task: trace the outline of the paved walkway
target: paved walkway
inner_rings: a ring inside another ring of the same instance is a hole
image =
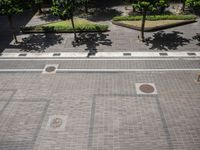
[[[14,73],[0,73],[0,150],[65,150],[103,150],[131,150],[135,149],[140,150],[145,150],[149,149],[156,150],[199,150],[200,144],[200,105],[199,101],[200,95],[200,84],[196,82],[198,71],[176,71],[156,72],[152,71],[140,72],[96,72],[88,73],[79,71],[78,73],[63,72],[59,72],[55,74],[29,73],[16,72]],[[141,94],[138,90],[138,83],[150,83],[155,87],[153,94]],[[141,62],[139,67],[143,66],[144,62]],[[23,64],[30,68],[24,61]],[[67,67],[71,66],[68,62]],[[145,64],[149,64],[147,60]],[[80,64],[83,62],[76,62]]]
[[[93,42],[89,41],[88,45],[82,45],[75,48],[71,45],[72,40],[72,34],[21,35],[20,37],[28,36],[27,43],[22,49],[11,44],[1,36],[0,37],[4,42],[1,42],[0,46],[4,52],[0,57],[0,150],[199,150],[200,144],[200,83],[198,79],[200,71],[199,56],[200,55],[198,41],[191,38],[197,33],[199,33],[199,22],[193,24],[166,30],[169,34],[162,32],[154,33],[156,40],[148,40],[154,44],[153,50],[137,41],[137,33],[139,32],[111,25],[111,32],[97,35],[93,34],[85,35],[89,40],[93,37]],[[92,53],[94,48],[103,53],[97,53],[96,56],[101,58],[85,58],[89,49]],[[161,55],[156,49],[163,49],[167,47],[170,51]],[[78,55],[84,54],[84,58],[68,58],[69,54]],[[107,51],[113,52],[118,58],[102,58],[110,55]],[[29,24],[39,17],[33,17],[30,22],[26,20],[23,24]],[[45,53],[38,53],[26,54],[26,52],[47,52]],[[4,30],[0,30],[0,34],[5,35]],[[135,57],[136,53],[139,56],[145,55],[145,57]],[[144,53],[135,51],[147,51]],[[60,52],[60,57],[56,52]],[[167,36],[169,41],[164,38]],[[107,20],[106,23],[111,24]],[[148,33],[148,36],[153,33]]]
[[[101,16],[89,17],[90,20],[109,25],[110,31],[105,33],[86,33],[80,34],[78,35],[86,40],[78,44],[74,44],[73,39],[73,34],[35,34],[19,35],[18,38],[24,42],[20,45],[15,45],[12,41],[9,46],[8,44],[1,41],[0,45],[3,46],[4,52],[22,52],[20,51],[29,52],[82,52],[86,51],[97,52],[108,52],[131,51],[200,51],[199,43],[200,19],[195,23],[177,27],[156,32],[150,33],[146,33],[146,38],[149,40],[145,44],[138,41],[138,36],[140,32],[133,30],[121,27],[114,25],[110,22],[111,17],[108,14],[109,11],[115,15],[119,15],[122,11],[121,9],[113,12],[113,8],[104,14],[104,21],[101,14]],[[46,16],[35,16],[29,21],[27,25],[34,25],[57,20],[57,18],[48,15]]]

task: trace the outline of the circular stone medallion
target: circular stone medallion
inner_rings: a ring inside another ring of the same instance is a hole
[[[54,66],[50,66],[46,68],[45,71],[48,72],[54,72],[56,68]]]
[[[59,128],[62,124],[62,119],[60,118],[57,118],[53,119],[50,125],[52,128]]]
[[[153,93],[155,90],[153,86],[148,84],[144,84],[140,86],[139,89],[144,93]]]

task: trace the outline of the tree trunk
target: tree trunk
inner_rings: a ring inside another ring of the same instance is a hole
[[[73,29],[74,35],[75,42],[77,39],[75,27],[73,15],[72,13],[71,17],[71,21]]]
[[[10,15],[9,14],[8,19],[12,32],[13,36],[13,40],[14,39],[17,44],[18,42],[16,35],[15,30],[15,29],[12,18],[12,15]]]
[[[85,2],[85,6],[84,4],[85,9],[85,13],[88,13],[88,2]]]
[[[42,8],[42,4],[40,2],[38,5],[38,13],[41,14],[43,13]]]
[[[142,42],[145,42],[144,31],[146,18],[146,10],[143,10],[142,15],[143,16],[142,19],[141,32],[141,38]]]
[[[185,10],[185,6],[186,0],[184,0],[182,1],[183,5],[182,8],[182,12],[186,11]]]

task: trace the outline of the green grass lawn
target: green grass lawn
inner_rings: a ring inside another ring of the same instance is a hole
[[[195,22],[195,21],[197,17],[194,15],[151,15],[153,16],[149,15],[151,16],[146,16],[145,29],[146,30],[154,30],[164,28],[175,27],[173,26],[183,25],[189,23]],[[142,16],[118,16],[113,18],[113,23],[117,25],[134,29],[138,29],[141,27],[142,21]]]
[[[21,28],[22,32],[28,32],[28,33],[32,32],[36,32],[40,33],[47,32],[57,33],[64,32],[70,33],[74,31],[73,30],[72,25],[70,20],[66,20],[68,21],[62,21],[54,22],[46,24],[34,26],[29,27],[25,27]],[[75,27],[76,31],[79,32],[103,32],[108,30],[108,25],[97,24],[93,22],[84,19],[76,18],[74,19]]]
[[[166,20],[152,21],[147,20],[145,23],[145,27],[155,27],[165,25],[172,24],[180,22],[182,22],[185,20]],[[141,27],[142,21],[118,21],[121,23],[132,26]]]
[[[194,15],[148,15],[147,17],[146,15],[146,20],[152,21],[165,20],[196,20],[197,17]],[[137,21],[142,20],[142,16],[133,16],[129,15],[131,16],[117,16],[113,18],[113,21]]]

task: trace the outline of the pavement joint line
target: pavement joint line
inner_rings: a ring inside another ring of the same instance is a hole
[[[200,68],[195,69],[185,68],[186,69],[182,68],[184,69],[58,69],[57,72],[143,72],[156,71],[154,72],[159,71],[200,71]]]
[[[0,72],[41,72],[44,70],[42,69],[0,69]]]
[[[195,69],[185,68],[186,69],[182,68],[184,69],[57,69],[57,73],[68,72],[158,72],[163,71],[161,72],[166,71],[164,72],[169,71],[200,71],[200,68]],[[0,72],[41,72],[44,70],[42,69],[0,69]]]
[[[102,61],[104,60],[113,61],[117,60],[115,61],[124,61],[139,60],[200,60],[200,58],[196,58],[196,57],[194,58],[125,58],[127,59],[123,58],[72,58],[74,59],[69,58],[63,59],[65,58],[55,59],[57,58],[52,58],[48,59],[50,58],[44,59],[46,58],[42,59],[34,58],[29,59],[25,58],[16,58],[18,59],[14,58],[4,59],[0,59],[0,61],[46,61],[44,60],[48,61],[52,61],[50,60],[55,61],[59,60],[62,61],[70,61],[68,60],[77,61]]]

